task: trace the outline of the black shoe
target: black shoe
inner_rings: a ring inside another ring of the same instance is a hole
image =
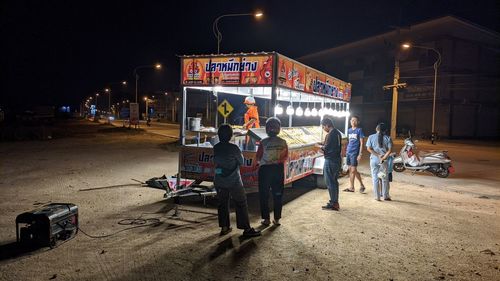
[[[255,228],[250,228],[248,229],[243,232],[243,236],[246,237],[254,237],[261,236],[261,232],[258,230],[253,229]]]
[[[328,204],[324,206],[322,206],[323,211],[324,210],[328,210],[339,211],[340,209],[340,208],[338,203],[334,203],[333,205],[329,204]]]
[[[220,236],[226,235],[227,234],[231,232],[232,230],[232,228],[230,227],[223,227],[220,232]]]

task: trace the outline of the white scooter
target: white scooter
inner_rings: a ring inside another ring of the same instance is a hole
[[[454,172],[450,157],[447,155],[447,151],[420,151],[417,156],[413,150],[417,147],[410,136],[406,139],[398,157],[393,160],[393,170],[397,172],[402,172],[407,169],[416,172],[427,171],[441,178],[445,178],[449,176],[449,174]]]

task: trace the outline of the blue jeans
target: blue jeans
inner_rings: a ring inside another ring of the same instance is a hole
[[[338,203],[339,191],[339,187],[338,178],[340,167],[340,160],[325,159],[324,166],[324,175],[325,183],[328,189],[330,197],[330,200],[328,204],[331,205],[335,203]]]
[[[378,185],[379,179],[377,175],[378,174],[380,170],[380,166],[379,165],[380,161],[379,157],[373,156],[374,155],[370,156],[370,163],[371,173],[373,184],[373,188],[374,198],[376,199],[380,199],[380,197],[386,198],[390,198],[389,191],[390,187],[389,182],[389,177],[387,176],[383,179],[381,179],[382,183],[382,189],[381,194],[378,187]],[[387,165],[389,161],[385,161],[382,165]]]

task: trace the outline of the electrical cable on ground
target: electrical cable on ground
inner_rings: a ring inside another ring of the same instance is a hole
[[[161,222],[159,218],[152,218],[144,219],[143,220],[142,215],[137,218],[131,218],[123,219],[119,221],[118,222],[119,225],[135,225],[124,229],[122,229],[113,233],[102,235],[91,235],[82,230],[80,227],[77,227],[79,231],[80,231],[86,236],[93,239],[97,239],[110,237],[122,232],[133,229],[143,227],[153,226],[153,227],[157,226],[161,224]]]

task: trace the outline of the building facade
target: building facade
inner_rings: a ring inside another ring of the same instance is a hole
[[[392,90],[384,90],[384,86],[393,84],[396,59],[399,63],[400,74],[399,83],[406,83],[406,87],[399,89],[397,123],[398,134],[405,134],[409,131],[420,137],[429,137],[431,132],[434,90],[434,64],[438,59],[438,52],[441,57],[441,63],[438,68],[436,87],[435,130],[438,136],[446,138],[498,138],[500,134],[499,113],[500,81],[500,34],[452,16],[446,16],[329,49],[298,58],[298,60],[352,83],[352,94],[351,113],[361,117],[363,126],[367,132],[373,131],[377,123],[381,121],[391,123]],[[401,48],[403,43],[411,43],[413,47],[406,49]]]

